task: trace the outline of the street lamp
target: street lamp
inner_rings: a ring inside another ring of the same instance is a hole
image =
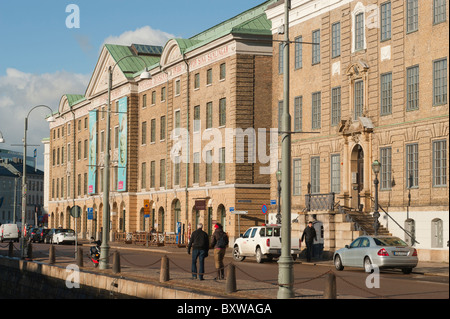
[[[23,146],[23,161],[22,184],[22,224],[21,249],[21,258],[23,259],[25,256],[24,252],[25,246],[25,232],[26,218],[27,196],[27,182],[26,177],[27,179],[26,167],[27,145],[28,117],[32,111],[38,108],[46,108],[50,110],[51,114],[47,119],[48,122],[54,122],[55,120],[53,116],[53,112],[51,108],[45,105],[39,105],[32,108],[28,113],[25,119],[24,131]]]
[[[3,135],[1,131],[0,132],[0,143],[5,143],[5,138],[4,140]]]
[[[374,186],[375,184],[375,203],[373,216],[374,218],[374,226],[375,236],[379,235],[378,234],[378,230],[380,226],[378,219],[380,216],[380,214],[378,210],[378,186],[379,182],[378,178],[378,174],[380,171],[381,165],[379,161],[375,160],[372,164],[372,169],[375,175]]]
[[[277,185],[278,185],[277,189],[278,197],[278,204],[277,209],[276,222],[277,224],[281,224],[281,186],[282,174],[281,170],[278,170],[276,173]]]
[[[108,269],[109,265],[109,255],[110,217],[109,201],[110,185],[110,145],[111,141],[110,132],[111,99],[111,94],[113,78],[113,73],[115,68],[120,62],[126,58],[134,57],[143,60],[145,70],[140,74],[140,79],[151,79],[151,75],[146,65],[145,61],[142,57],[133,55],[127,55],[117,61],[114,66],[108,68],[109,75],[108,80],[108,99],[106,129],[106,149],[104,157],[104,168],[103,191],[103,222],[102,241],[99,265],[99,269]]]

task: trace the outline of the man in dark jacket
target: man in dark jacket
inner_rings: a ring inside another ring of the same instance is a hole
[[[309,220],[308,225],[305,229],[301,238],[302,243],[305,238],[306,245],[306,249],[307,261],[310,262],[312,253],[314,239],[318,240],[317,239],[315,228],[313,227],[313,223]]]
[[[203,279],[204,271],[204,260],[208,255],[209,245],[209,241],[208,234],[202,230],[203,225],[198,223],[197,230],[192,233],[188,246],[187,251],[189,255],[192,247],[193,251],[192,256],[192,278],[195,279],[197,278],[197,259],[199,259],[199,271],[198,275],[200,280],[205,280]]]

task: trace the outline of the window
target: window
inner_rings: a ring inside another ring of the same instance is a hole
[[[320,53],[320,29],[318,30],[313,31],[312,36],[312,42],[317,44],[313,44],[312,47],[312,65],[320,63],[320,58],[321,60]]]
[[[356,80],[354,84],[354,120],[356,120],[361,116],[362,116],[363,111],[364,91],[364,84],[363,80]]]
[[[433,105],[440,105],[448,103],[447,102],[447,58],[439,60],[433,62]]]
[[[386,74],[382,74],[381,77],[381,115],[385,115],[393,113],[392,112],[392,73],[388,73]]]
[[[151,122],[151,141],[149,142],[154,143],[156,140],[156,119],[152,119]]]
[[[78,155],[78,160],[81,160],[82,148],[81,141],[78,141],[78,147],[77,151]]]
[[[212,128],[212,102],[208,102],[206,106],[206,129]]]
[[[364,49],[364,13],[357,13],[355,17],[355,37],[354,41],[355,45],[355,51],[362,50]]]
[[[175,83],[175,94],[176,96],[180,95],[181,89],[181,84],[180,80],[176,80]]]
[[[141,144],[144,145],[146,144],[146,138],[147,126],[147,122],[143,122],[142,124],[141,133]]]
[[[433,148],[432,146],[433,156],[432,160],[433,162],[433,187],[447,186],[447,151],[446,140],[440,140],[438,141],[433,141]]]
[[[207,152],[206,150],[206,182],[211,182],[212,180],[212,150],[208,150]]]
[[[418,144],[416,143],[412,144],[406,145],[406,176],[407,180],[406,182],[407,188],[414,188],[418,187]]]
[[[156,104],[156,91],[152,91],[151,103],[152,105]]]
[[[433,6],[433,20],[434,24],[436,24],[447,21],[446,20],[446,0],[432,0],[434,1]]]
[[[224,147],[219,149],[219,181],[225,181],[225,149]]]
[[[148,107],[147,106],[147,96],[145,93],[142,97],[142,108]]]
[[[161,102],[166,100],[166,87],[162,87],[161,90]]]
[[[294,159],[293,162],[293,195],[300,195],[301,193],[301,159]]]
[[[406,18],[406,27],[407,32],[411,32],[419,30],[418,29],[418,0],[407,0],[406,7],[407,5]]]
[[[147,176],[146,169],[146,164],[145,162],[141,164],[141,189],[145,189],[146,187],[146,174]]]
[[[200,74],[198,73],[196,73],[194,77],[194,89],[198,89],[200,86]]]
[[[160,162],[160,187],[165,187],[165,180],[166,176],[165,171],[165,159],[161,159]]]
[[[391,37],[391,4],[392,3],[388,2],[381,5],[381,41],[389,40]]]
[[[340,193],[340,154],[335,154],[331,155],[331,192],[336,193]]]
[[[331,125],[334,126],[338,125],[341,119],[341,87],[336,87],[332,89],[332,93],[331,99],[332,97],[331,104]]]
[[[195,132],[199,132],[200,130],[201,123],[200,114],[200,106],[195,106],[194,109],[194,116],[193,131]]]
[[[281,42],[279,44],[279,55],[278,64],[279,74],[283,74],[284,64],[284,44],[285,43]]]
[[[316,92],[312,94],[312,129],[317,129],[321,128],[321,92]]]
[[[207,85],[211,85],[212,83],[212,69],[208,69],[207,71],[206,84]]]
[[[180,135],[181,118],[181,114],[180,110],[176,110],[178,111],[175,111],[175,124],[174,122],[175,130],[175,134],[176,136]]]
[[[340,56],[340,22],[339,22],[332,24],[332,58],[334,58]]]
[[[165,140],[166,134],[166,118],[165,116],[161,116],[160,121],[160,140]]]
[[[219,104],[219,126],[225,126],[226,124],[226,98],[222,98],[224,99],[220,99]]]
[[[320,193],[320,157],[311,157],[311,194]]]
[[[198,184],[199,183],[199,179],[200,171],[199,172],[200,166],[200,154],[201,153],[197,152],[193,154],[193,162],[194,160],[193,167],[193,182],[194,184]]]
[[[223,62],[220,66],[220,80],[224,80],[226,77],[226,64],[224,63]]]
[[[155,188],[155,178],[156,166],[155,168],[156,163],[155,161],[151,161],[150,170],[150,188]]]
[[[295,38],[295,69],[299,69],[302,68],[302,36],[298,36],[300,37]]]
[[[407,69],[407,103],[406,110],[409,111],[414,110],[418,110],[419,108],[419,66],[414,66]]]
[[[81,185],[82,183],[81,178],[81,174],[78,174],[78,183],[77,192],[78,190],[77,196],[81,196]]]
[[[300,96],[294,98],[294,130],[297,131],[297,132],[302,130],[302,96]]]
[[[175,156],[174,161],[174,185],[179,185],[180,183],[180,156]]]
[[[87,159],[88,158],[89,146],[88,148],[89,143],[88,145],[88,141],[86,138],[84,141],[84,159]]]
[[[381,163],[380,174],[380,189],[383,190],[390,190],[392,186],[391,179],[392,181],[392,151],[391,147],[385,147],[380,149],[380,159]]]
[[[103,131],[101,131],[100,148],[101,152],[104,152],[105,148],[105,132]]]

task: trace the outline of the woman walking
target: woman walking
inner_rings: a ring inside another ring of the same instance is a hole
[[[223,261],[227,246],[229,242],[227,234],[223,230],[223,226],[219,223],[214,225],[215,230],[212,237],[212,241],[211,245],[214,250],[214,255],[215,265],[217,272],[216,280],[224,279],[224,265]]]

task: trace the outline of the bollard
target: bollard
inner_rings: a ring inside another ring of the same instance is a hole
[[[335,299],[337,298],[336,287],[336,277],[334,273],[328,273],[325,279],[325,286],[324,295],[324,299]]]
[[[49,264],[53,265],[54,263],[55,265],[55,250],[53,245],[54,244],[50,245],[49,252]]]
[[[13,242],[11,241],[9,242],[8,253],[8,257],[13,257]]]
[[[161,259],[161,265],[160,278],[160,282],[165,282],[170,280],[169,269],[169,261],[166,255]]]
[[[30,260],[32,260],[32,244],[30,240],[27,244],[26,249],[26,256],[27,256],[26,258]]]
[[[120,273],[121,269],[120,264],[120,253],[117,251],[115,251],[113,257],[113,266],[112,270],[114,274]]]
[[[83,267],[83,251],[81,247],[78,247],[77,258],[77,266],[79,267]]]
[[[230,264],[228,267],[226,282],[226,292],[228,293],[232,293],[237,291],[236,284],[236,279],[235,268],[234,264]]]

